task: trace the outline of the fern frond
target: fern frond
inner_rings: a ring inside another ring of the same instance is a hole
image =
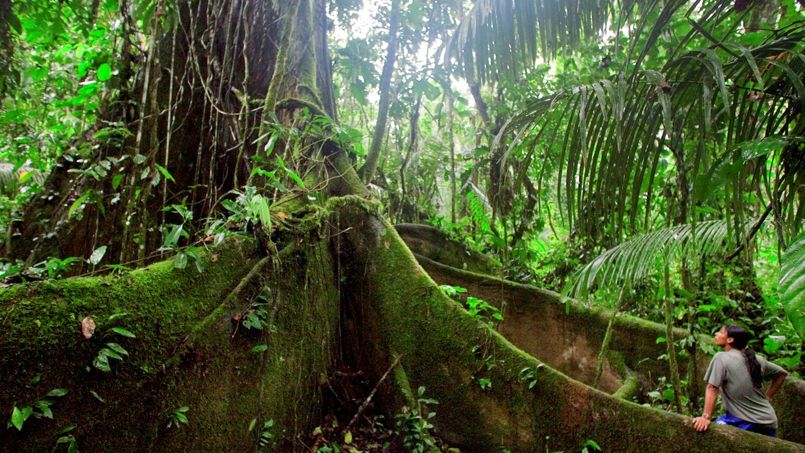
[[[477,223],[484,234],[491,232],[491,223],[484,204],[476,193],[475,187],[466,194],[467,204],[467,208],[473,220]]]

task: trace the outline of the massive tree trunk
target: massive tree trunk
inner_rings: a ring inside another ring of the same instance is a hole
[[[151,39],[143,68],[127,90],[124,79],[119,102],[105,114],[105,121],[120,121],[128,131],[126,141],[94,144],[96,150],[88,155],[75,152],[63,156],[47,181],[45,191],[29,205],[13,239],[13,256],[34,263],[48,257],[88,256],[98,246],[107,245],[106,262],[126,262],[145,259],[162,244],[162,228],[167,223],[180,223],[177,215],[161,209],[172,204],[186,204],[197,221],[220,210],[220,201],[247,182],[257,153],[268,159],[264,149],[257,148],[267,142],[267,122],[291,126],[296,111],[307,106],[313,113],[335,117],[331,75],[326,43],[326,14],[324,1],[266,2],[251,0],[176,1],[177,12],[169,17],[164,1],[159,2],[151,24]],[[254,109],[255,101],[263,99],[263,109]]]
[[[413,389],[427,387],[427,396],[440,400],[435,423],[443,439],[467,451],[575,449],[590,438],[612,451],[643,450],[648,444],[680,451],[723,448],[727,444],[751,451],[802,451],[802,446],[720,426],[695,434],[684,417],[642,407],[595,390],[551,367],[574,373],[574,364],[537,360],[538,344],[529,343],[526,324],[501,325],[501,332],[521,339],[521,350],[443,295],[372,201],[340,146],[324,137],[310,137],[301,154],[287,150],[323,189],[328,201],[295,210],[283,203],[284,231],[262,231],[263,242],[232,239],[205,253],[205,271],[177,270],[167,261],[120,276],[82,278],[22,285],[0,291],[0,408],[36,411],[47,401],[54,417],[27,418],[20,430],[0,426],[0,445],[25,452],[51,449],[66,425],[82,450],[94,451],[253,451],[261,438],[276,451],[305,450],[299,436],[317,425],[322,398],[336,362],[364,371],[375,384],[396,360],[391,379],[380,385],[377,400],[388,417],[416,404]],[[13,250],[33,262],[50,255],[87,256],[98,245],[107,245],[109,262],[148,258],[161,242],[160,226],[173,221],[160,208],[185,199],[197,220],[214,213],[229,190],[239,188],[248,178],[255,155],[268,162],[269,132],[306,122],[301,108],[334,118],[323,0],[276,2],[210,0],[178,3],[178,26],[160,31],[161,12],[154,14],[152,51],[130,97],[138,101],[120,109],[131,135],[121,146],[103,145],[85,162],[65,158],[48,180],[47,191],[30,205]],[[184,406],[191,423],[179,429],[166,427],[171,415]],[[96,181],[88,171],[105,160],[117,170]],[[577,322],[571,319],[549,325],[559,333]],[[242,95],[262,100],[263,111],[255,111]],[[541,323],[539,313],[525,306],[526,319]],[[612,388],[619,387],[617,367],[611,358]],[[620,351],[630,345],[616,334],[613,349]],[[641,359],[629,357],[623,367],[637,369]],[[118,360],[108,358],[120,346],[128,352]],[[641,333],[652,344],[656,327]],[[285,145],[278,138],[273,152]],[[481,389],[482,377],[492,384]]]

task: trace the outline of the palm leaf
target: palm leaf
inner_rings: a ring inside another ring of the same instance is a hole
[[[39,171],[26,166],[17,167],[13,164],[0,162],[0,193],[12,194],[18,190],[21,185],[30,180],[39,186],[44,182],[44,178]]]
[[[508,76],[521,74],[523,69],[530,67],[539,55],[548,58],[555,56],[559,50],[575,47],[584,39],[601,33],[612,11],[610,0],[477,0],[451,36],[445,57],[447,61],[457,59],[461,70],[468,79],[482,82]]]
[[[578,235],[606,245],[601,219],[613,226],[609,241],[619,241],[627,231],[637,232],[641,209],[645,214],[643,229],[653,229],[650,213],[653,199],[659,191],[653,186],[666,181],[655,177],[657,166],[665,152],[674,150],[677,171],[683,163],[696,200],[702,201],[715,187],[706,176],[715,175],[723,185],[726,176],[754,167],[754,184],[765,184],[767,193],[772,193],[774,184],[765,175],[780,173],[786,147],[795,146],[805,131],[805,124],[799,118],[801,75],[805,73],[802,54],[805,22],[799,27],[791,27],[763,45],[725,56],[724,61],[711,49],[694,50],[670,61],[661,71],[639,71],[631,78],[622,76],[531,100],[497,136],[511,135],[512,140],[498,139],[500,146],[506,146],[504,162],[511,166],[508,172],[522,172],[521,163],[530,161],[535,153],[559,158],[560,173],[557,182],[556,197],[568,217],[569,228]],[[545,130],[548,124],[560,138],[561,148],[549,149],[544,141],[522,139]],[[794,210],[798,205],[796,192],[790,182],[782,202],[782,209]],[[513,187],[511,191],[522,192],[523,188]],[[557,125],[556,117],[565,118]],[[734,222],[741,223],[746,219],[738,218]]]
[[[800,233],[784,254],[781,261],[781,272],[778,284],[778,289],[781,301],[788,317],[801,339],[805,342],[805,233]]]
[[[693,258],[697,256],[714,255],[726,250],[729,234],[727,220],[712,220],[698,223],[694,225],[686,224],[662,229],[641,235],[607,250],[582,268],[564,292],[576,298],[585,298],[597,287],[614,287],[618,285],[631,285],[644,279],[658,271],[663,265],[681,257]],[[744,225],[745,231],[752,227],[752,221]]]

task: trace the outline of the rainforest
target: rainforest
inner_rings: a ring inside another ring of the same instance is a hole
[[[0,451],[239,452],[584,452],[805,451],[805,121],[805,1],[778,0],[0,0]],[[775,437],[728,425],[736,373],[716,382],[712,367],[731,350],[743,353],[738,371],[749,377],[756,362],[766,383],[754,390],[775,419]],[[724,326],[738,326],[750,341],[743,346]]]

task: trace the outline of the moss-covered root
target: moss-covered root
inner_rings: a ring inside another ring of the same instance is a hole
[[[405,243],[414,253],[455,268],[491,275],[500,275],[502,271],[501,265],[489,257],[471,249],[466,245],[451,238],[445,233],[438,229],[427,225],[415,224],[396,224],[395,228]]]
[[[779,422],[778,436],[785,439],[805,444],[805,381],[797,379],[788,378],[783,386],[772,399],[771,402],[776,412]]]
[[[593,375],[594,354],[599,350],[609,315],[607,311],[572,303],[569,307],[553,292],[447,266],[418,255],[417,260],[434,280],[441,284],[459,285],[468,289],[471,295],[482,298],[500,307],[504,313],[504,321],[496,327],[500,333],[518,347],[575,379],[591,384]],[[666,352],[664,345],[656,342],[656,338],[665,335],[663,325],[630,316],[619,316],[616,320],[611,350],[618,352],[609,356],[601,388],[607,391],[614,391],[620,388],[630,388],[623,379],[625,367],[635,370],[640,380],[663,375],[668,372],[667,363],[655,359]],[[805,444],[805,381],[789,378],[773,400],[780,424],[778,436],[783,439]],[[707,353],[700,350],[696,355],[700,383],[709,358]],[[686,333],[679,329],[675,335],[682,338]],[[711,342],[710,338],[702,338],[699,344]]]
[[[631,399],[637,395],[639,388],[639,384],[638,379],[636,374],[630,370],[626,370],[626,377],[622,386],[617,389],[612,395],[615,397],[627,400]]]
[[[520,348],[576,379],[589,384],[593,382],[596,359],[612,312],[572,301],[568,304],[556,293],[528,285],[520,284],[443,265],[421,256],[416,256],[420,263],[433,279],[440,284],[451,284],[466,287],[471,295],[482,298],[500,307],[503,311],[504,319],[496,328],[500,333]],[[610,349],[619,352],[625,366],[643,374],[662,375],[668,372],[667,363],[655,359],[665,353],[665,345],[657,343],[656,338],[665,336],[664,325],[622,314],[615,319]],[[622,374],[617,372],[618,364],[608,361],[600,388],[611,392],[623,385]],[[687,333],[679,328],[675,335],[682,337]]]
[[[273,260],[267,271],[243,281],[259,260],[252,242],[233,240],[204,256],[206,270],[175,270],[171,260],[116,277],[81,278],[24,285],[0,291],[0,406],[2,413],[0,440],[1,451],[52,451],[64,426],[76,425],[71,432],[82,451],[254,451],[261,433],[278,451],[289,451],[298,433],[309,429],[317,417],[321,376],[327,376],[338,329],[338,301],[328,247],[317,242]],[[67,395],[52,400],[53,419],[28,417],[21,431],[4,426],[14,407],[32,407],[52,388],[67,389]],[[263,285],[270,288],[261,299],[271,324],[258,331],[232,321],[254,313],[250,302]],[[109,343],[119,344],[129,353],[121,360],[109,359],[111,372],[102,372],[92,363]],[[93,318],[97,328],[89,340],[82,335],[81,320],[88,316]],[[174,413],[185,406],[189,424],[182,424]],[[113,327],[125,328],[137,337],[131,338],[113,332]],[[231,296],[239,282],[250,283]]]
[[[435,422],[442,436],[451,443],[468,451],[498,451],[502,448],[525,452],[566,450],[575,451],[588,439],[593,439],[607,451],[642,451],[648,448],[685,452],[730,449],[736,451],[803,451],[803,446],[726,427],[714,426],[706,433],[695,433],[687,418],[630,403],[593,389],[554,370],[516,348],[503,337],[470,317],[462,308],[444,296],[407,249],[391,225],[361,208],[344,205],[338,210],[339,231],[352,227],[343,239],[355,253],[351,260],[352,302],[360,304],[366,354],[374,353],[374,362],[383,363],[376,372],[382,373],[392,353],[404,355],[402,362],[411,388],[426,387],[425,396],[439,400]],[[372,364],[372,357],[364,357],[366,364]]]

